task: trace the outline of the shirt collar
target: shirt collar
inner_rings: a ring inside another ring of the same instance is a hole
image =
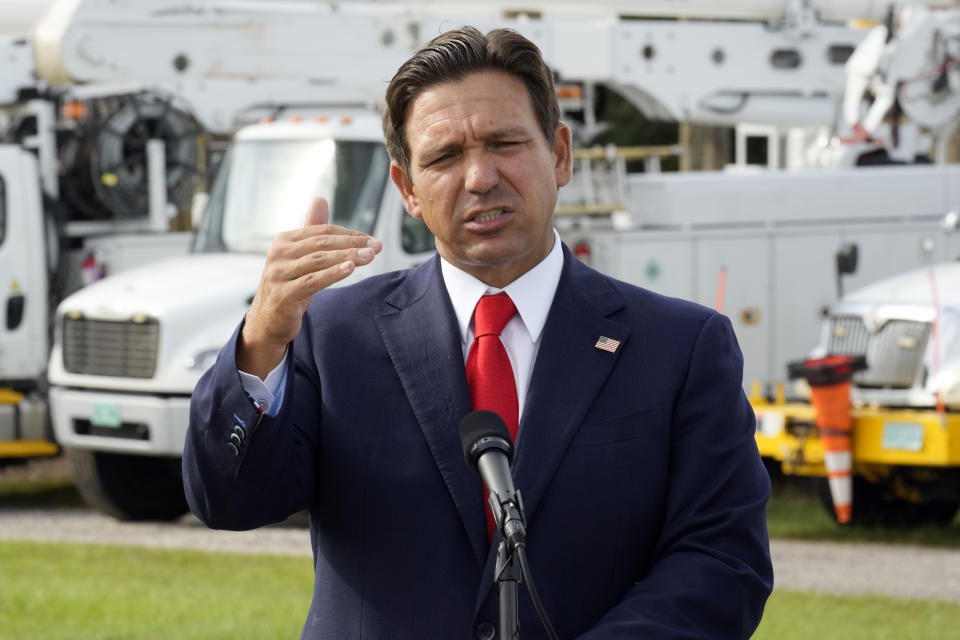
[[[563,257],[559,236],[554,229],[554,242],[550,253],[538,264],[502,289],[489,286],[442,258],[440,264],[444,282],[458,321],[462,341],[465,345],[476,304],[483,295],[506,292],[514,303],[532,342],[538,342],[544,326],[562,273]]]

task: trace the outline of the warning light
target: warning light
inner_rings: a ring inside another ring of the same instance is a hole
[[[556,88],[556,94],[558,99],[581,99],[583,96],[583,90],[581,86],[573,84],[566,85],[558,85]]]
[[[81,101],[70,101],[63,103],[61,109],[62,118],[69,120],[81,120],[85,118],[87,113],[86,104]]]
[[[586,264],[590,264],[591,252],[589,244],[585,241],[580,241],[575,244],[573,251],[576,257]]]

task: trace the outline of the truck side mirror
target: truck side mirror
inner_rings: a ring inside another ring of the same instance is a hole
[[[854,243],[845,243],[836,251],[836,267],[838,275],[853,274],[856,272],[858,264],[858,246]]]
[[[836,264],[836,278],[838,298],[843,298],[843,287],[842,276],[856,273],[858,262],[858,245],[854,243],[843,243],[837,251],[835,256]]]
[[[6,312],[6,328],[9,332],[17,329],[20,325],[24,316],[25,298],[22,293],[14,293],[7,299]]]

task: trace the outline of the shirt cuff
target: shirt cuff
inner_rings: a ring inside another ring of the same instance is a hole
[[[275,417],[282,405],[284,389],[286,380],[287,362],[289,354],[287,350],[281,363],[270,372],[265,379],[261,380],[258,376],[241,371],[239,373],[243,388],[258,407],[269,416]]]

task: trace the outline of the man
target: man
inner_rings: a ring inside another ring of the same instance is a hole
[[[728,320],[712,311],[614,281],[579,263],[559,241],[551,225],[558,191],[571,177],[571,132],[560,120],[551,74],[534,45],[514,32],[463,28],[439,36],[402,66],[388,88],[384,127],[392,162],[391,175],[410,214],[424,220],[436,238],[438,257],[411,271],[373,277],[346,288],[325,288],[373,259],[380,246],[375,239],[327,224],[327,204],[317,201],[304,228],[276,238],[250,312],[194,394],[183,466],[188,498],[194,512],[211,527],[245,529],[281,520],[296,510],[309,508],[317,579],[303,638],[494,638],[498,618],[493,569],[499,534],[488,537],[480,479],[463,462],[456,427],[463,416],[486,401],[475,380],[474,342],[506,348],[510,381],[492,395],[518,423],[513,474],[526,506],[529,560],[545,607],[561,638],[749,638],[773,584],[764,514],[770,485],[755,448],[753,413],[741,390],[742,359]],[[508,307],[496,344],[487,341],[480,310],[492,298]],[[524,639],[546,637],[523,586],[519,614]]]

